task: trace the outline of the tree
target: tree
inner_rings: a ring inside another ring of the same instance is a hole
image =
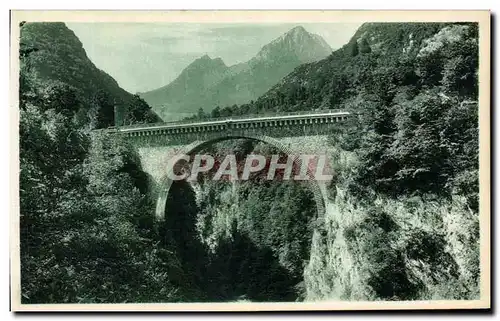
[[[133,100],[129,104],[127,110],[127,115],[126,119],[128,124],[140,123],[144,123],[154,121],[152,114],[151,107],[137,94],[133,96]]]
[[[211,111],[211,116],[212,118],[216,118],[220,117],[220,107],[218,106]]]
[[[20,88],[20,176],[20,226],[21,298],[23,303],[146,302],[174,300],[175,289],[165,271],[174,272],[179,270],[176,254],[170,249],[158,246],[158,236],[152,226],[152,206],[145,194],[147,190],[147,180],[141,173],[134,155],[123,142],[93,132],[91,141],[87,126],[89,119],[77,117],[81,110],[91,109],[87,102],[80,101],[70,86],[60,83],[41,83],[25,81]],[[100,126],[108,126],[110,119],[110,105],[106,92],[102,91],[94,100],[95,120],[101,121]],[[27,78],[22,69],[21,77]]]
[[[93,96],[91,100],[89,112],[89,117],[91,118],[91,122],[95,127],[93,128],[106,128],[115,125],[115,103],[105,91],[101,89]]]
[[[363,54],[371,53],[371,48],[366,39],[367,38],[362,38],[360,42],[359,43],[359,52]]]
[[[447,49],[446,53],[449,58],[445,63],[443,69],[442,85],[448,93],[471,98],[476,100],[478,93],[478,80],[477,76],[478,64],[478,53],[477,40],[473,40],[451,46]]]
[[[359,52],[358,45],[356,41],[352,41],[348,46],[348,49],[350,56],[354,57],[357,56]]]
[[[202,119],[206,118],[206,115],[202,107],[201,106],[198,110],[197,115],[198,119]]]

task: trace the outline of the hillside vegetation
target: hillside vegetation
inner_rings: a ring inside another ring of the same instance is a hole
[[[332,133],[330,150],[337,176],[329,188],[331,197],[323,225],[314,230],[310,259],[303,275],[308,299],[374,300],[379,299],[458,299],[477,298],[479,294],[478,151],[478,107],[477,103],[478,41],[477,26],[473,24],[363,24],[349,43],[326,59],[299,67],[254,103],[213,110],[210,114],[200,113],[197,118],[331,108],[345,109],[353,113],[349,122]]]
[[[335,142],[346,151],[355,151],[362,165],[357,170],[356,179],[360,186],[371,186],[376,191],[392,196],[417,192],[428,192],[445,195],[457,190],[466,195],[471,208],[477,210],[477,187],[478,149],[477,104],[478,38],[476,25],[468,24],[364,24],[347,45],[322,61],[303,65],[290,74],[280,83],[252,104],[216,109],[209,114],[201,113],[198,117],[211,117],[314,109],[321,108],[340,108],[348,110],[353,114],[347,125],[331,135]],[[365,194],[369,192],[360,190],[356,193]]]
[[[21,299],[23,303],[143,302],[180,300],[183,295],[173,283],[165,271],[178,269],[176,256],[165,247],[159,247],[153,224],[152,205],[146,195],[147,179],[141,171],[135,153],[118,139],[90,133],[93,128],[106,127],[114,124],[114,102],[128,103],[134,118],[128,118],[132,122],[148,122],[151,118],[150,108],[142,100],[129,94],[117,86],[115,81],[94,67],[86,57],[79,41],[62,23],[26,23],[21,28],[19,112],[20,162],[20,227]]]

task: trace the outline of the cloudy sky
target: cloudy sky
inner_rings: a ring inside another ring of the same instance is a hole
[[[81,41],[90,59],[99,67],[116,79],[121,87],[133,93],[151,90],[166,85],[178,76],[181,71],[195,59],[207,54],[212,58],[220,57],[228,66],[249,60],[266,44],[299,24],[205,24],[185,23],[181,24],[163,23],[67,23],[68,27],[73,30]],[[337,49],[346,43],[361,24],[329,23],[314,24],[308,23],[300,24],[308,31],[322,36],[333,49]]]

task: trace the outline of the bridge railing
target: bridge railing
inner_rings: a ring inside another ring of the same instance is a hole
[[[120,128],[137,128],[152,127],[160,125],[175,125],[180,124],[201,123],[217,121],[234,120],[244,119],[259,118],[269,117],[290,116],[308,115],[325,114],[331,114],[343,112],[347,112],[345,110],[337,109],[329,109],[325,110],[301,111],[294,112],[278,113],[269,113],[249,114],[233,116],[211,118],[191,119],[186,119],[175,121],[171,121],[151,123],[141,123],[129,125],[120,126]]]

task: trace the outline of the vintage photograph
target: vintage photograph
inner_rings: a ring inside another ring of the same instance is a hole
[[[257,12],[210,12],[158,14],[110,12],[12,12],[13,133],[19,170],[11,186],[19,191],[12,212],[12,298],[14,310],[64,309],[191,310],[322,310],[363,309],[411,308],[460,308],[486,308],[490,307],[489,242],[489,134],[489,11],[452,13],[402,13],[352,12],[342,15],[325,12],[276,12],[276,16]],[[271,307],[264,303],[283,303]]]

